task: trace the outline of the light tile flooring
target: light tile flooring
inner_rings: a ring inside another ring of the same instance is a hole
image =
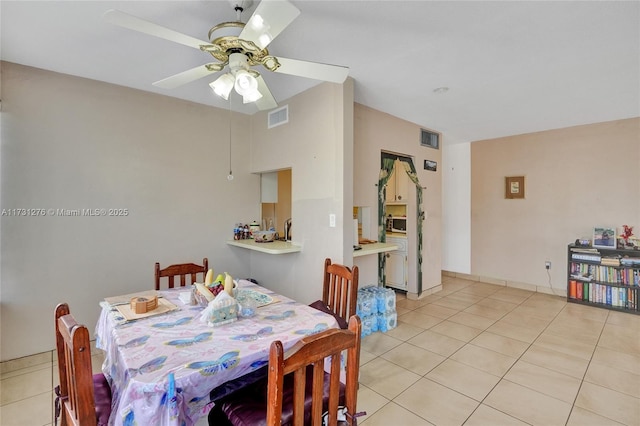
[[[484,426],[513,425],[631,425],[640,426],[640,316],[569,303],[563,298],[513,288],[444,277],[442,291],[418,300],[410,300],[398,295],[397,306],[399,326],[385,334],[373,333],[362,341],[358,411],[368,412],[358,423],[363,426],[390,425],[463,425]]]
[[[359,419],[360,426],[391,425],[411,426],[438,425],[498,426],[503,425],[567,425],[571,426],[640,425],[640,316],[566,303],[563,298],[512,288],[444,277],[442,291],[418,300],[410,300],[398,295],[399,326],[387,333],[375,333],[363,339],[358,410],[368,413]],[[35,426],[52,424],[52,389],[57,383],[57,366],[52,352],[0,364],[0,426]],[[98,371],[102,362],[101,352],[94,350],[93,369]]]

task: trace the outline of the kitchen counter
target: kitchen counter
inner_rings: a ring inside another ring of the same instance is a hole
[[[353,257],[357,257],[374,254],[397,250],[398,246],[394,244],[390,243],[386,243],[376,242],[378,243],[361,244],[362,249],[358,250],[354,250]]]
[[[407,238],[407,234],[405,233],[391,232],[387,232],[386,235],[387,238],[391,237],[392,238]]]
[[[298,252],[302,252],[302,247],[289,242],[281,241],[280,240],[266,243],[258,243],[251,239],[246,239],[242,240],[233,240],[227,241],[227,244],[233,246],[265,253],[278,255]]]

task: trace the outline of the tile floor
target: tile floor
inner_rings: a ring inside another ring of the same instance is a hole
[[[359,422],[361,426],[467,425],[474,426],[525,425],[617,425],[640,426],[640,316],[568,303],[562,298],[513,288],[443,277],[443,291],[417,300],[410,300],[399,295],[397,302],[399,326],[387,333],[375,333],[363,339],[358,410],[368,412]],[[57,383],[57,366],[51,352],[0,364],[0,426],[52,425],[52,389]],[[94,370],[102,364],[102,354],[94,350]]]
[[[640,425],[640,316],[568,303],[562,298],[519,289],[444,277],[442,291],[418,300],[409,300],[398,295],[397,306],[399,326],[385,334],[375,333],[363,339],[361,359],[358,410],[368,412],[358,425],[470,425],[479,426],[516,425]]]

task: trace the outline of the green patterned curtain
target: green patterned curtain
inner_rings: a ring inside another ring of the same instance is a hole
[[[423,231],[424,211],[422,206],[423,198],[423,191],[419,181],[415,167],[411,158],[403,157],[399,157],[399,159],[404,166],[407,174],[416,187],[416,200],[417,207],[416,211],[417,225],[417,267],[418,265],[417,274],[417,283],[418,285],[417,292],[420,296],[422,292],[422,261]]]
[[[379,190],[378,199],[378,240],[381,242],[386,242],[386,186],[393,172],[396,156],[391,155],[383,152],[381,158],[381,167],[379,175],[379,181],[378,186]],[[385,253],[378,253],[378,285],[383,286],[386,280],[385,271],[385,262],[386,260]]]
[[[417,223],[417,254],[418,258],[417,282],[418,286],[417,291],[418,297],[422,292],[422,263],[423,231],[424,211],[422,206],[423,200],[423,190],[420,185],[415,167],[411,158],[389,153],[382,152],[381,157],[381,167],[378,186],[379,190],[378,199],[378,227],[379,241],[386,242],[386,185],[392,175],[396,160],[400,160],[401,164],[404,166],[404,170],[416,187],[416,199],[417,209],[416,213]],[[385,264],[386,258],[385,253],[378,254],[378,285],[382,286],[386,280],[385,271]]]

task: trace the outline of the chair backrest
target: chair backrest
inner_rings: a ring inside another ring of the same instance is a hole
[[[281,341],[273,341],[270,347],[267,398],[267,426],[280,425],[282,413],[284,376],[293,372],[293,425],[302,426],[304,422],[305,391],[308,371],[312,371],[313,386],[312,387],[311,422],[313,426],[323,425],[324,401],[324,392],[327,387],[323,382],[325,377],[325,358],[330,357],[331,363],[329,378],[328,426],[336,426],[337,422],[340,391],[341,356],[343,351],[347,351],[344,404],[348,424],[353,426],[356,411],[360,349],[361,343],[361,322],[358,316],[350,317],[348,330],[332,329],[304,337],[285,353]]]
[[[180,286],[184,287],[187,284],[186,277],[190,275],[191,279],[190,284],[197,282],[197,274],[202,274],[202,283],[208,270],[208,258],[203,258],[203,265],[198,265],[194,263],[175,264],[162,269],[161,268],[159,263],[155,263],[155,289],[160,291],[160,279],[164,277],[168,277],[168,288],[174,288],[175,284],[175,278],[179,276],[180,278]]]
[[[331,259],[327,258],[324,264],[324,272],[323,295],[322,300],[333,312],[341,317],[346,321],[352,316],[356,314],[356,306],[358,286],[359,271],[357,266],[350,268],[346,266],[338,264],[332,264]]]
[[[69,310],[68,304],[64,303],[57,306],[55,312],[56,341],[57,347],[59,376],[60,380],[59,391],[59,396],[62,401],[61,425],[92,426],[97,424],[91,356],[89,333],[86,326],[78,324]]]

